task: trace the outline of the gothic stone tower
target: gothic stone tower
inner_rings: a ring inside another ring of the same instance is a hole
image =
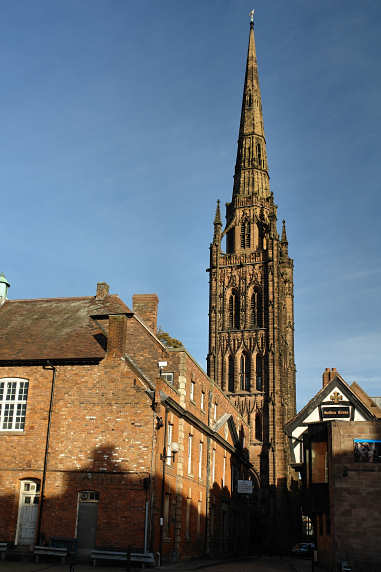
[[[226,204],[226,226],[223,231],[218,202],[214,224],[214,234],[210,249],[209,348],[208,359],[208,373],[231,398],[249,419],[251,430],[248,446],[251,458],[260,475],[263,487],[271,486],[282,487],[288,483],[288,445],[283,429],[284,425],[295,413],[294,317],[293,312],[293,261],[289,258],[285,224],[280,238],[277,229],[277,209],[270,187],[254,35],[254,24],[251,22],[235,171],[232,201]],[[221,239],[226,236],[226,253],[221,250]]]

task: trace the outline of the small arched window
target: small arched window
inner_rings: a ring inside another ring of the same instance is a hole
[[[240,389],[244,391],[250,391],[250,358],[246,353],[242,353],[240,361]]]
[[[232,329],[239,329],[240,318],[239,320],[240,307],[239,296],[237,291],[233,289],[230,296],[229,301],[229,327]]]
[[[251,227],[250,222],[246,221],[241,224],[241,248],[250,248],[251,242]]]
[[[260,441],[262,441],[262,414],[259,412],[257,412],[255,419],[255,438]]]
[[[258,354],[257,353],[256,360],[256,387],[257,391],[262,391],[263,389],[263,357]]]
[[[234,360],[232,356],[229,356],[228,361],[228,391],[230,392],[234,392]]]

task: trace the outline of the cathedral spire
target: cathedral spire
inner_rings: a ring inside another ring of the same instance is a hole
[[[236,164],[235,170],[233,195],[249,196],[254,195],[267,198],[270,194],[266,147],[263,124],[262,107],[259,83],[254,31],[254,25],[253,12],[251,12],[251,18],[244,87],[243,94]]]

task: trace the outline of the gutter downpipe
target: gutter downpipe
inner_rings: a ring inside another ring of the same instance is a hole
[[[164,432],[164,438],[162,460],[163,465],[162,474],[161,494],[160,509],[160,537],[159,544],[160,564],[161,566],[162,560],[163,536],[164,534],[164,505],[165,485],[165,481],[166,457],[166,451],[167,433],[168,409],[167,404],[165,404],[165,409]]]
[[[210,553],[209,523],[210,517],[210,491],[209,487],[210,477],[210,447],[211,439],[208,433],[207,440],[207,456],[206,479],[205,502],[205,526],[204,551],[206,555]],[[209,389],[208,394],[208,429],[210,426],[210,412],[212,405],[212,401],[213,393]]]
[[[39,544],[41,544],[41,527],[44,504],[44,496],[46,479],[47,469],[47,465],[49,449],[50,431],[52,415],[53,402],[55,383],[56,371],[56,367],[51,364],[48,360],[42,369],[51,370],[53,373],[52,378],[49,409],[47,430],[46,437],[44,460],[42,479],[41,487],[40,500],[40,506],[38,518],[37,533],[36,537]]]

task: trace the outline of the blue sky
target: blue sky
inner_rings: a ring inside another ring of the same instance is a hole
[[[2,245],[0,267],[11,283],[9,298],[93,295],[97,281],[104,280],[130,304],[132,293],[156,292],[160,298],[159,323],[174,336],[180,338],[203,367],[207,350],[208,314],[208,258],[216,200],[227,202],[231,197],[251,2],[244,0],[139,0],[55,0],[18,0],[3,4],[0,25],[0,67],[3,87],[0,91],[0,167]],[[298,406],[302,406],[320,387],[323,368],[335,366],[347,381],[357,380],[371,395],[381,395],[381,348],[380,301],[381,271],[380,229],[381,41],[379,31],[381,4],[378,0],[322,0],[316,2],[301,0],[256,1],[256,38],[272,188],[278,207],[279,222],[286,218],[290,253],[295,261],[295,330]]]

